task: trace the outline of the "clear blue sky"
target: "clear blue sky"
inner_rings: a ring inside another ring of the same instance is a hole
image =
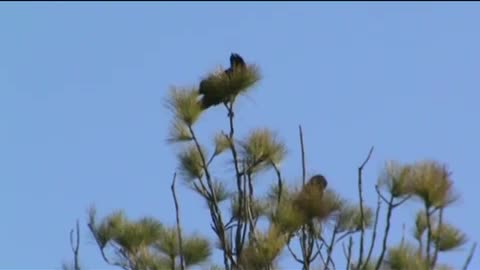
[[[351,199],[356,199],[356,169],[373,144],[376,149],[366,172],[368,204],[375,205],[373,185],[384,161],[394,159],[406,162],[432,157],[450,165],[458,192],[464,197],[447,215],[447,220],[454,221],[474,240],[480,241],[478,212],[479,198],[478,156],[480,152],[479,100],[480,72],[480,3],[194,3],[1,3],[0,8],[0,187],[0,269],[21,269],[58,268],[63,260],[71,258],[68,234],[78,217],[82,222],[81,260],[88,269],[104,269],[105,265],[84,226],[87,207],[94,202],[102,215],[119,208],[125,209],[130,218],[152,215],[171,225],[175,221],[169,187],[176,164],[173,148],[165,143],[170,117],[162,102],[170,85],[194,85],[207,72],[219,65],[228,65],[228,56],[233,50],[260,66],[264,77],[260,85],[239,103],[238,120],[240,134],[245,134],[250,127],[268,126],[277,131],[288,146],[290,155],[281,168],[290,182],[298,180],[300,175],[297,125],[302,124],[304,129],[309,172],[321,172],[328,177],[330,186]],[[211,236],[205,209],[199,198],[184,187],[179,187],[184,226],[188,232],[199,231]],[[212,127],[226,127],[224,111],[219,108],[204,114],[198,127],[204,141],[212,135]],[[418,205],[413,203],[394,216],[395,230],[399,230]],[[463,263],[468,246],[443,259],[458,267]],[[480,256],[476,256],[472,269],[480,269]],[[285,263],[293,270],[295,264]]]

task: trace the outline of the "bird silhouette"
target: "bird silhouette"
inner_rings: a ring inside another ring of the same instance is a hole
[[[232,53],[230,56],[230,67],[224,72],[228,75],[232,75],[235,71],[242,69],[246,67],[246,65],[243,59],[240,55],[236,53]]]
[[[323,190],[327,187],[328,183],[326,179],[323,175],[319,174],[312,176],[308,182],[308,184],[306,185],[313,186],[323,189],[321,190]]]
[[[321,218],[325,217],[328,213],[328,209],[324,208],[323,201],[324,192],[328,184],[326,179],[322,174],[318,174],[311,177],[308,181],[302,188],[295,201],[296,207],[297,205],[299,211],[303,214],[306,219],[306,221],[309,225],[312,218]]]
[[[210,108],[208,107],[215,106],[227,102],[226,96],[224,92],[226,89],[212,89],[208,87],[208,82],[209,78],[201,80],[199,87],[199,94],[203,95],[201,101],[201,105],[204,110]],[[238,70],[243,70],[246,66],[245,62],[239,54],[235,53],[231,53],[230,58],[230,67],[223,71],[230,79],[234,73]]]

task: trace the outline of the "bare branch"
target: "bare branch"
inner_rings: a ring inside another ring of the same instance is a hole
[[[242,250],[246,240],[247,230],[248,227],[246,223],[247,222],[243,223],[243,220],[239,220],[239,224],[244,226],[242,231],[240,231],[240,236],[241,236],[238,248],[241,253]],[[243,175],[243,195],[244,206],[242,209],[242,215],[245,216],[247,215],[247,204],[246,202],[248,198],[247,197],[247,179],[246,175]],[[240,253],[237,253],[237,256],[240,256]],[[244,162],[243,167],[245,167],[245,163]]]
[[[343,254],[348,261],[348,252],[346,248],[345,247],[345,243],[342,243],[342,250]]]
[[[376,238],[377,230],[379,215],[381,207],[381,200],[380,196],[377,196],[377,206],[375,215],[375,219],[373,231],[372,236],[371,243],[366,260],[365,261],[363,269],[367,266],[371,258],[375,244]]]
[[[363,169],[366,165],[370,159],[374,149],[374,147],[373,145],[370,149],[368,154],[366,158],[362,164],[359,169],[363,170]]]
[[[304,264],[304,270],[308,270],[310,267],[311,257],[313,249],[314,241],[308,241],[310,236],[307,232],[307,225],[302,225],[301,230],[301,234],[299,238],[302,253]],[[302,184],[305,185],[306,179],[306,169],[305,152],[303,135],[303,131],[301,125],[299,125],[299,132],[301,152],[302,176]]]
[[[378,195],[383,201],[384,203],[388,204],[389,202],[390,201],[386,199],[381,192],[379,186],[377,185],[376,184],[375,188]]]
[[[431,263],[431,256],[430,252],[432,237],[432,230],[431,217],[430,206],[426,201],[425,203],[426,220],[427,226],[427,234],[426,253],[426,259],[427,269],[428,269]]]
[[[229,260],[231,264],[235,264],[235,261],[232,255],[232,253],[228,248],[227,242],[227,238],[224,225],[215,192],[212,180],[204,154],[202,151],[200,144],[191,125],[189,125],[188,128],[191,136],[194,142],[202,162],[202,166],[204,170],[207,183],[210,193],[212,197],[212,201],[208,203],[214,225],[221,244],[224,248],[224,263],[226,270],[230,269],[229,264]]]
[[[296,261],[301,264],[305,264],[304,263],[301,259],[300,260],[297,256],[293,251],[290,246],[290,241],[288,241],[287,246],[288,249],[291,254]]]
[[[435,269],[436,261],[437,263],[439,249],[439,245],[437,244],[434,249],[433,256],[431,264],[431,269]],[[437,227],[440,231],[443,224],[443,214],[444,210],[445,209],[441,208],[439,214],[438,226]]]
[[[466,260],[462,268],[463,270],[467,270],[470,263],[473,258],[474,254],[476,249],[477,243],[474,243],[472,246],[472,247]]]
[[[234,129],[233,118],[234,120],[233,105],[235,103],[231,102],[229,105],[225,104],[226,109],[227,107],[228,114],[230,125],[230,135],[229,133],[230,138],[233,138],[234,133]]]
[[[393,205],[394,208],[399,206],[404,203],[412,197],[412,195],[407,195],[407,196],[398,202],[394,204]]]
[[[283,188],[283,181],[282,183],[281,173],[278,167],[276,166],[274,162],[271,162],[272,165],[275,171],[277,176],[278,188],[279,188],[278,193],[277,204],[280,204],[281,196],[282,198]]]
[[[214,159],[217,155],[216,153],[213,153],[209,160],[208,159],[207,165],[209,166]]]
[[[313,262],[321,253],[321,252],[322,251],[318,250],[313,254],[312,259]]]
[[[301,151],[302,177],[302,181],[303,185],[305,184],[306,180],[306,166],[305,157],[304,144],[303,133],[301,125],[299,125],[299,131],[300,141]]]
[[[239,211],[243,211],[243,215],[246,215],[245,210],[246,190],[242,188],[242,175],[239,166],[238,155],[233,141],[234,133],[234,116],[233,107],[234,103],[232,100],[229,104],[225,103],[225,106],[228,112],[229,123],[230,131],[228,136],[225,134],[228,140],[234,164],[235,171],[237,183],[237,188],[239,204]],[[235,252],[238,258],[240,256],[243,249],[246,230],[246,224],[244,224],[242,220],[237,220],[237,227],[235,235]]]
[[[183,253],[183,248],[182,233],[180,219],[180,212],[175,188],[176,178],[176,173],[174,173],[172,182],[171,186],[171,190],[174,201],[175,207],[176,216],[177,230],[177,237],[179,250],[178,250],[180,258],[180,269],[183,270],[185,269],[185,266]]]
[[[106,255],[104,249],[105,247],[103,246],[98,238],[98,237],[94,224],[90,223],[89,222],[88,226],[100,250],[101,255],[103,259],[107,264],[120,267],[125,269],[125,265],[120,263],[115,262],[111,262]]]
[[[360,213],[361,232],[360,237],[360,247],[357,269],[359,269],[363,262],[364,242],[365,227],[364,220],[364,208],[363,204],[362,177],[363,170],[365,166],[370,159],[374,149],[374,147],[372,146],[366,158],[358,169],[358,191],[359,195]]]
[[[382,248],[380,254],[380,255],[376,264],[375,269],[376,270],[380,269],[381,265],[382,265],[384,256],[387,248],[387,244],[390,227],[390,223],[392,214],[394,207],[393,203],[394,197],[393,198],[392,194],[390,199],[387,203],[388,207],[387,210],[386,223],[383,240],[382,243]],[[381,194],[378,188],[376,189],[378,194],[381,195]]]
[[[324,270],[328,269],[328,265],[331,263],[334,269],[335,267],[335,265],[331,257],[335,243],[335,239],[337,234],[337,227],[334,227],[333,230],[331,239],[330,243],[327,247],[327,256],[326,263],[324,267]]]
[[[315,244],[317,248],[318,252],[319,255],[322,262],[324,266],[328,263],[327,262],[323,256],[321,251],[322,251],[323,246],[326,246],[325,241],[324,243],[324,239],[321,244],[320,246],[318,243],[318,241],[315,241]]]
[[[349,239],[348,247],[347,262],[347,269],[345,270],[349,270],[351,266],[351,258],[352,254],[353,240],[351,236]]]
[[[74,257],[74,269],[76,270],[80,270],[79,259],[80,239],[80,231],[79,222],[77,219],[76,224],[76,228],[75,233],[76,231],[76,235],[75,242],[73,238],[74,232],[73,228],[70,232],[70,241],[71,247]]]
[[[257,239],[255,231],[255,226],[253,218],[252,207],[256,207],[254,205],[254,199],[253,194],[254,190],[251,175],[249,174],[247,175],[248,183],[248,190],[249,192],[246,207],[247,205],[247,215],[250,228],[249,229],[250,239],[255,241],[256,242]]]
[[[346,237],[351,235],[359,231],[357,230],[351,230],[353,231],[348,231],[346,232],[336,239],[335,244],[336,244],[341,241]]]
[[[307,255],[308,261],[308,267],[314,261],[313,250],[314,250],[315,240],[313,236],[314,234],[313,224],[312,223],[309,229],[309,236],[307,239],[308,247],[309,247]]]

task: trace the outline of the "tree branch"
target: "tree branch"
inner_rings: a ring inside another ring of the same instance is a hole
[[[435,269],[435,266],[438,258],[439,248],[438,242],[437,240],[435,244],[433,256],[431,264],[431,269]],[[437,227],[440,231],[443,224],[443,213],[444,209],[443,206],[440,210],[439,215],[438,225]]]
[[[302,181],[303,185],[305,185],[306,179],[306,164],[305,157],[304,144],[303,133],[301,125],[299,125],[299,131],[300,141],[301,151],[302,177]]]
[[[184,255],[183,248],[182,233],[180,219],[180,212],[175,188],[176,178],[176,173],[174,173],[172,182],[171,186],[171,190],[175,206],[176,217],[177,229],[177,238],[178,242],[179,250],[178,250],[180,258],[180,269],[183,270],[185,269],[185,265],[184,258],[183,253]]]
[[[425,202],[426,221],[427,225],[427,234],[426,253],[426,260],[427,268],[428,270],[431,263],[431,256],[430,252],[432,237],[432,230],[431,217],[430,206],[428,202]]]
[[[244,206],[246,197],[245,194],[246,190],[242,188],[242,176],[240,171],[238,159],[238,155],[233,141],[234,135],[234,119],[233,106],[234,102],[233,101],[228,104],[224,104],[228,112],[229,123],[230,131],[228,136],[228,140],[234,164],[235,171],[237,183],[237,188],[239,204],[239,211],[243,211],[245,216],[246,212],[243,210],[247,208]],[[246,230],[242,227],[247,225],[242,222],[242,220],[238,220],[235,238],[235,251],[237,258],[241,255],[243,248],[244,243],[242,235],[242,228],[244,232]]]
[[[474,243],[472,246],[472,247],[466,260],[462,268],[462,270],[467,270],[470,263],[473,258],[474,254],[476,249],[477,243]]]
[[[373,250],[375,245],[377,230],[379,215],[381,207],[381,200],[380,196],[377,196],[377,206],[375,216],[375,221],[373,230],[372,235],[371,243],[366,260],[365,261],[363,269],[365,269],[368,265],[369,261],[370,261]]]
[[[283,191],[283,185],[281,175],[281,173],[279,169],[274,162],[271,162],[272,166],[273,167],[275,171],[277,176],[278,187],[279,189],[278,191],[277,206],[278,204],[279,206]]]
[[[317,248],[319,256],[321,260],[324,265],[324,267],[327,263],[327,262],[324,258],[321,251],[322,251],[323,246],[326,246],[325,241],[324,243],[324,239],[321,244],[320,246],[318,243],[318,241],[315,241],[315,244]]]
[[[211,163],[217,155],[216,153],[213,153],[209,160],[208,160],[207,164],[209,167]]]
[[[394,209],[395,208],[399,206],[408,200],[413,196],[411,195],[407,195],[407,196],[398,202],[394,204],[393,205]]]
[[[288,249],[291,254],[296,261],[301,264],[304,264],[303,260],[299,259],[295,253],[293,251],[290,246],[290,241],[288,241],[287,246]]]
[[[249,229],[250,240],[252,240],[256,243],[255,225],[254,223],[252,210],[256,210],[253,208],[255,207],[254,202],[253,194],[254,192],[251,175],[249,174],[247,175],[248,185],[248,190],[249,192],[246,207],[247,205],[247,216],[250,228]]]
[[[302,225],[301,230],[301,234],[299,238],[303,259],[304,265],[303,270],[307,270],[311,267],[309,266],[310,262],[310,258],[309,255],[311,255],[311,250],[313,249],[313,245],[309,245],[307,242],[309,236],[306,230],[306,225]],[[305,185],[306,179],[306,169],[305,152],[303,135],[303,131],[301,125],[299,125],[299,133],[301,152],[302,177],[302,184]]]
[[[357,230],[350,230],[352,231],[348,231],[346,232],[336,239],[335,244],[339,243],[341,241],[346,237],[351,235],[359,231]]]
[[[237,224],[240,226],[236,229],[241,228],[240,232],[240,236],[239,241],[237,246],[239,251],[242,252],[244,246],[246,241],[247,230],[248,228],[247,224],[243,219],[239,219]],[[243,190],[242,196],[244,204],[243,208],[241,210],[241,215],[244,217],[248,216],[247,215],[247,203],[246,203],[248,198],[247,195],[247,176],[244,174],[241,182]],[[242,253],[237,253],[237,258],[239,258],[241,254]],[[245,169],[245,162],[243,162],[242,167],[243,165],[243,169]]]
[[[336,225],[333,229],[332,235],[330,243],[327,247],[327,256],[326,263],[324,267],[324,270],[327,270],[328,268],[328,264],[329,266],[330,262],[335,269],[335,265],[331,258],[331,256],[333,252],[333,248],[335,244],[335,240],[337,232],[337,228]]]
[[[198,140],[193,129],[191,125],[189,125],[188,128],[191,136],[195,144],[201,159],[207,182],[208,187],[212,196],[213,202],[209,202],[209,207],[212,214],[213,222],[218,236],[220,240],[221,244],[224,249],[224,263],[226,270],[229,270],[230,268],[228,261],[230,260],[231,264],[235,264],[235,260],[234,260],[231,252],[228,248],[227,243],[227,237],[225,231],[224,225],[215,192],[213,185],[212,179],[208,169],[208,165],[205,158]]]
[[[390,223],[392,214],[394,207],[393,202],[394,198],[391,194],[390,200],[387,203],[388,207],[387,210],[386,223],[383,240],[382,243],[382,248],[380,254],[380,255],[376,264],[375,269],[376,270],[380,269],[381,265],[382,265],[384,256],[387,248],[387,244],[390,227]],[[379,196],[383,197],[380,192],[380,191],[376,185],[376,190],[379,195]]]
[[[345,254],[347,261],[347,263],[346,270],[349,270],[351,267],[351,259],[353,243],[352,237],[350,235],[348,245],[348,249],[347,254]],[[343,249],[344,249],[344,245],[342,244]]]
[[[104,261],[108,264],[113,266],[117,266],[125,269],[125,265],[120,263],[115,262],[111,262],[106,255],[104,250],[105,246],[103,246],[98,238],[94,224],[90,223],[89,222],[88,227],[92,233],[93,236],[98,246],[102,257]]]
[[[360,247],[357,269],[359,269],[363,262],[364,242],[365,227],[364,220],[364,212],[363,201],[362,180],[362,175],[363,169],[371,157],[374,147],[372,146],[366,158],[358,169],[358,191],[359,195],[360,213],[361,231],[360,240],[360,244],[359,249]]]
[[[74,255],[74,269],[76,270],[80,270],[79,259],[80,239],[80,231],[79,222],[77,219],[76,224],[76,238],[74,242],[73,237],[74,232],[73,228],[70,232],[70,242],[72,251]]]

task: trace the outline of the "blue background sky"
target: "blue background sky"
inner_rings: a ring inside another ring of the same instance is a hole
[[[1,3],[0,8],[0,165],[0,268],[21,269],[58,268],[63,260],[71,259],[68,234],[78,217],[82,222],[81,260],[88,269],[104,269],[105,265],[85,228],[86,209],[94,202],[102,215],[119,208],[124,209],[131,218],[152,214],[168,224],[175,223],[169,186],[177,162],[172,156],[175,149],[165,143],[171,117],[162,104],[168,88],[173,85],[194,85],[207,72],[219,65],[228,66],[228,56],[233,50],[261,67],[263,79],[259,86],[239,102],[237,115],[240,135],[254,127],[267,126],[277,131],[288,146],[290,155],[281,169],[291,183],[301,175],[298,145],[298,125],[303,124],[309,173],[322,172],[329,180],[329,185],[351,199],[356,199],[356,170],[372,144],[377,148],[365,172],[369,205],[375,203],[373,184],[384,161],[392,159],[408,162],[431,157],[447,163],[451,168],[457,189],[464,197],[447,214],[447,220],[454,221],[475,241],[480,240],[478,212],[479,196],[478,155],[480,151],[479,102],[480,70],[480,3],[337,3],[178,3]],[[184,226],[188,232],[199,231],[209,236],[207,212],[199,198],[184,187],[179,187]],[[226,127],[225,112],[220,107],[204,114],[197,128],[202,140],[207,141],[213,133],[213,128]],[[395,230],[399,231],[418,206],[413,202],[394,216]],[[459,268],[464,260],[468,246],[442,259]],[[282,258],[285,270],[299,267]],[[473,260],[472,269],[480,269],[480,255]]]

